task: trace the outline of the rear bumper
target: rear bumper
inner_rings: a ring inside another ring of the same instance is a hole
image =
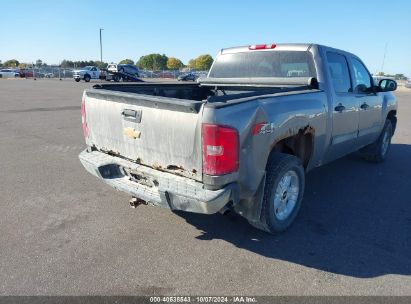
[[[79,158],[86,170],[109,185],[119,190],[141,199],[152,205],[160,206],[174,210],[180,210],[198,213],[211,214],[218,212],[230,201],[233,194],[234,185],[228,185],[221,189],[217,190],[210,190],[204,189],[203,184],[188,178],[164,172],[131,162],[127,160],[97,151],[89,152],[86,150],[80,153]]]

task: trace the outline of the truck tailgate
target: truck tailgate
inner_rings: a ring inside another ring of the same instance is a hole
[[[153,168],[187,177],[200,181],[202,180],[201,128],[201,102],[163,97],[159,97],[130,93],[116,92],[101,90],[86,90],[83,97],[85,101],[86,119],[88,130],[88,144],[108,153],[122,157]]]

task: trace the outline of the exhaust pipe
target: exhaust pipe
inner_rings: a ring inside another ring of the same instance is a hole
[[[141,199],[134,197],[132,197],[129,201],[130,207],[134,209],[142,204],[148,205],[147,204],[147,202]]]
[[[220,213],[225,216],[226,215],[230,213],[231,211],[230,209],[225,206],[220,210],[219,209],[219,213]]]

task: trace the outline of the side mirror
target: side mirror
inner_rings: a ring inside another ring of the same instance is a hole
[[[397,83],[395,80],[389,79],[381,79],[378,86],[381,92],[395,91],[397,88]]]

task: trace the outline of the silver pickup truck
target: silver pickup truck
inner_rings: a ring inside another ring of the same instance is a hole
[[[135,206],[142,203],[178,210],[207,214],[232,210],[244,217],[254,226],[271,233],[283,231],[294,221],[301,206],[305,184],[305,172],[360,149],[366,160],[379,163],[386,158],[396,126],[396,99],[391,92],[398,86],[392,79],[383,79],[376,84],[365,66],[357,56],[341,50],[314,44],[267,44],[221,49],[207,77],[194,83],[100,84],[84,91],[82,102],[82,126],[88,148],[78,156],[86,170],[114,188],[129,193],[132,197],[131,203]]]

